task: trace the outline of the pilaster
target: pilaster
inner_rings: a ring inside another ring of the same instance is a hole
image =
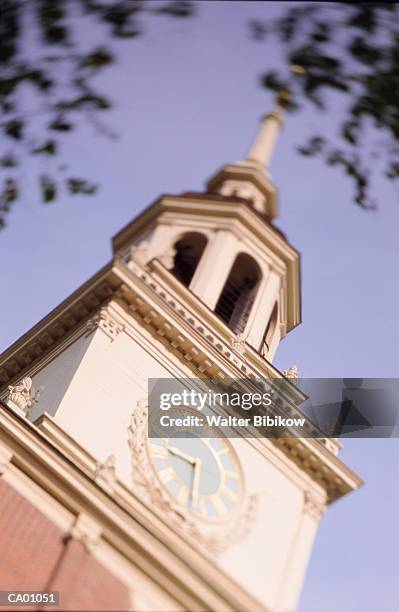
[[[214,309],[234,261],[237,254],[237,245],[238,241],[236,237],[232,232],[225,230],[219,230],[208,245],[203,255],[198,273],[193,279],[190,287],[191,291],[201,299],[210,309]]]
[[[302,513],[299,518],[295,537],[291,546],[287,560],[286,570],[283,574],[279,595],[275,608],[278,612],[291,612],[296,610],[298,599],[308,564],[316,533],[319,521],[324,512],[326,504],[325,494],[316,492],[309,489],[304,492]]]
[[[248,332],[248,340],[256,349],[261,348],[261,344],[270,318],[272,314],[275,303],[278,298],[281,279],[276,269],[271,266],[270,265],[267,276],[266,281],[263,287],[260,301],[258,307],[254,312]]]

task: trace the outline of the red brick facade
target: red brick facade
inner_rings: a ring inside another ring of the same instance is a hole
[[[130,610],[130,595],[125,585],[93,558],[80,542],[66,538],[66,534],[0,477],[0,590],[51,590],[60,592],[60,603],[59,610]],[[0,610],[16,610],[16,607],[0,607]],[[23,607],[23,610],[38,610],[40,607]],[[55,608],[42,608],[48,611]]]

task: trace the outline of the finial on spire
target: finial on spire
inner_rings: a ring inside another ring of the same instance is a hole
[[[261,123],[258,133],[246,157],[247,161],[254,161],[266,167],[269,165],[273,152],[279,132],[283,125],[283,112],[289,102],[290,95],[287,89],[280,89],[277,93],[275,101],[276,105],[274,110],[264,116]]]

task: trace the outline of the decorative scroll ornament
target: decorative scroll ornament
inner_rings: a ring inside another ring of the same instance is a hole
[[[161,512],[167,520],[176,525],[188,537],[207,554],[217,555],[223,553],[229,546],[245,537],[254,521],[258,510],[259,500],[257,495],[251,495],[239,512],[222,524],[209,524],[194,516],[189,509],[182,506],[175,500],[163,486],[157,476],[152,464],[147,445],[147,431],[148,407],[147,400],[139,400],[132,416],[131,424],[128,430],[129,434],[129,444],[132,456],[133,478],[133,488],[136,493]]]
[[[33,406],[39,402],[38,401],[45,387],[40,387],[35,391],[32,385],[32,379],[29,377],[25,377],[21,382],[14,386],[8,386],[9,393],[7,399],[7,404],[18,412],[23,416],[29,419]]]
[[[89,333],[93,331],[98,328],[100,329],[110,338],[111,342],[124,330],[124,326],[117,321],[108,310],[107,308],[101,308],[93,317],[88,320],[86,326]]]
[[[295,385],[298,379],[298,367],[295,365],[289,368],[289,369],[282,372],[284,376],[290,380],[291,380]]]

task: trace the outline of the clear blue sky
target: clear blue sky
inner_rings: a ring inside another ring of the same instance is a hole
[[[116,103],[107,120],[121,135],[115,142],[96,137],[91,126],[84,126],[67,140],[65,158],[80,175],[101,180],[103,186],[95,198],[62,199],[50,207],[40,205],[34,192],[36,165],[24,169],[25,196],[9,216],[9,227],[0,233],[3,297],[1,304],[0,349],[5,348],[110,259],[110,237],[159,194],[202,189],[205,181],[221,164],[239,159],[245,154],[261,115],[270,107],[271,99],[258,85],[258,76],[266,69],[274,68],[281,61],[276,46],[250,41],[246,24],[250,18],[277,15],[283,3],[201,2],[197,17],[185,22],[155,16],[147,23],[146,36],[120,45],[120,62],[100,79]],[[313,377],[357,376],[396,377],[398,365],[398,250],[399,205],[396,193],[381,180],[378,188],[380,211],[365,214],[351,203],[352,187],[344,178],[316,161],[297,157],[293,148],[309,130],[334,118],[309,112],[288,120],[270,169],[280,190],[281,215],[278,224],[302,254],[303,324],[282,342],[275,364],[283,369],[297,362],[302,376]],[[399,440],[347,440],[341,457],[366,480],[365,487],[331,507],[321,523],[299,608],[300,612],[393,612],[399,609],[397,510],[399,499],[397,479]]]

